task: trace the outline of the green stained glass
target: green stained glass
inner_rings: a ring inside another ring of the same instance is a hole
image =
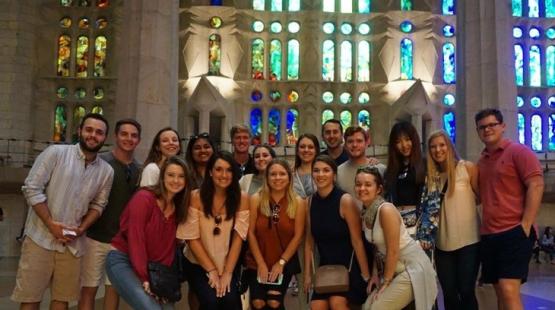
[[[270,91],[269,96],[272,102],[278,102],[281,97],[281,92],[276,90],[272,91]]]
[[[264,29],[264,23],[261,21],[257,20],[253,22],[252,27],[253,31],[259,33],[263,31]]]
[[[343,104],[348,104],[352,102],[352,96],[351,94],[347,92],[342,92],[339,98],[339,101]]]
[[[88,73],[87,71],[88,67],[88,59],[89,39],[85,36],[79,36],[77,40],[76,57],[75,69],[76,73],[76,77],[82,78],[87,77]]]
[[[288,24],[288,30],[289,32],[294,34],[299,32],[300,30],[300,24],[298,22],[294,21]]]
[[[327,22],[325,23],[324,23],[322,28],[324,33],[328,34],[332,34],[335,30],[335,25],[331,22]]]
[[[61,35],[58,39],[58,47],[57,70],[57,76],[68,77],[70,74],[70,68],[71,46],[71,38],[67,35]]]
[[[280,33],[282,31],[282,27],[281,23],[277,22],[272,22],[270,25],[270,31],[273,33]]]
[[[531,45],[529,52],[529,64],[530,86],[537,87],[541,87],[541,51],[539,45]]]
[[[322,123],[323,125],[326,121],[334,118],[334,112],[332,110],[328,109],[327,109],[323,111],[322,112]]]
[[[251,61],[252,79],[264,79],[264,40],[257,38],[252,41],[251,50]]]
[[[265,9],[265,0],[254,0],[252,1],[253,5],[253,10],[264,11]]]
[[[333,102],[334,98],[334,94],[330,91],[325,91],[322,95],[322,99],[324,103],[329,104]]]
[[[94,77],[102,77],[106,75],[106,71],[107,49],[107,40],[105,36],[99,36],[95,38],[95,43],[94,66]]]
[[[223,22],[221,18],[217,16],[214,16],[209,19],[209,24],[211,28],[217,29],[221,28]]]
[[[350,35],[352,33],[353,29],[352,25],[349,23],[343,23],[340,28],[342,34],[346,35]]]
[[[352,0],[341,0],[341,13],[352,13]]]
[[[334,69],[335,63],[335,43],[331,40],[327,40],[323,42],[322,61],[322,74],[323,80],[328,81],[334,81],[334,77],[335,73]]]
[[[546,80],[547,86],[555,86],[555,46],[551,45],[546,48]]]
[[[299,68],[300,48],[299,41],[293,39],[288,41],[288,45],[287,50],[288,51],[287,58],[287,80],[299,80]]]
[[[282,11],[282,6],[283,8],[282,1],[283,0],[269,0],[271,1],[270,6],[270,10],[273,12],[277,12]]]
[[[65,28],[69,28],[71,26],[72,22],[71,18],[69,17],[63,17],[59,22],[60,27]]]
[[[74,0],[60,0],[60,5],[64,7],[70,7],[72,5],[73,1]]]
[[[404,38],[401,42],[401,79],[405,80],[409,80],[413,79],[413,44],[411,40]]]
[[[358,12],[361,13],[370,13],[371,9],[371,0],[358,0]]]
[[[352,122],[352,114],[350,111],[346,110],[345,110],[340,113],[340,121],[342,125],[343,128],[345,129],[351,126]]]
[[[57,97],[61,99],[66,98],[69,92],[67,88],[65,87],[59,87],[56,92]]]
[[[413,9],[413,5],[412,0],[400,0],[401,8],[401,10],[406,11],[411,11]]]
[[[57,142],[66,140],[67,124],[67,119],[65,106],[61,104],[60,104],[56,106],[54,116],[53,140]]]
[[[361,92],[359,95],[359,96],[358,100],[360,104],[368,104],[370,101],[370,97],[368,93],[366,92]]]
[[[78,0],[78,6],[82,7],[86,7],[90,6],[90,1],[88,0]]]
[[[95,113],[103,115],[104,112],[102,107],[100,106],[94,106],[91,111],[93,113]]]
[[[268,142],[271,146],[275,146],[279,144],[280,142],[280,132],[281,118],[280,111],[277,109],[272,109],[269,111],[268,118]]]
[[[272,40],[270,44],[270,80],[282,80],[282,48],[280,40]]]
[[[326,12],[334,12],[335,10],[335,0],[322,0],[323,7],[323,11]]]
[[[523,13],[523,6],[522,1],[524,0],[512,0],[512,16],[519,17],[521,17]]]
[[[550,18],[551,18],[555,17],[555,0],[545,0],[545,17]]]
[[[352,75],[352,67],[353,63],[352,54],[352,43],[348,41],[343,41],[341,44],[341,48],[340,69],[340,78],[341,82],[350,82],[353,80]]]
[[[102,100],[104,97],[104,92],[103,88],[98,87],[93,90],[93,96],[95,100]]]
[[[357,74],[357,80],[360,82],[366,82],[370,80],[370,46],[369,42],[365,41],[360,41],[358,45],[358,51]]]
[[[518,113],[517,116],[517,128],[519,139],[519,143],[524,144],[525,144],[525,121],[524,116],[522,113]]]
[[[298,122],[298,117],[299,113],[298,110],[294,109],[290,109],[287,111],[286,122],[286,126],[287,144],[292,145],[296,144],[299,135]]]
[[[78,137],[79,126],[82,120],[86,113],[85,107],[81,106],[76,106],[73,111],[73,115],[72,138],[72,143],[76,143],[78,141],[79,135]]]
[[[367,35],[370,31],[370,27],[367,23],[363,23],[359,25],[358,28],[359,33],[363,35]]]
[[[521,86],[525,85],[524,84],[524,71],[523,64],[524,66],[523,50],[522,46],[518,44],[514,44],[514,59],[515,77],[515,81],[516,85]]]
[[[533,151],[538,151],[538,152],[543,150],[543,145],[542,141],[543,137],[542,128],[542,117],[538,114],[534,114],[531,118],[531,147]]]
[[[370,129],[371,123],[370,113],[366,110],[360,110],[358,114],[358,125],[367,131]]]
[[[80,99],[84,99],[86,97],[87,93],[85,89],[83,88],[77,88],[75,91],[74,96],[75,94],[75,98]]]

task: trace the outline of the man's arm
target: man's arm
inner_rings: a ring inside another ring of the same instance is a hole
[[[42,221],[56,240],[63,243],[70,242],[75,238],[72,236],[64,236],[63,229],[66,228],[62,223],[55,222],[52,218],[47,205],[46,202],[42,202],[35,205],[32,207],[37,215]]]
[[[80,226],[76,229],[77,236],[81,235],[88,230],[88,229],[93,223],[97,221],[101,214],[98,210],[94,209],[90,208],[92,209],[88,209],[87,213],[85,215],[82,219]]]
[[[535,221],[538,211],[540,207],[544,189],[544,179],[542,175],[535,175],[525,180],[526,193],[523,218],[521,223],[527,235],[529,235],[532,226]]]

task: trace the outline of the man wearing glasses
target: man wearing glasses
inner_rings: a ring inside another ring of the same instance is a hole
[[[117,309],[119,302],[118,294],[105,275],[105,261],[107,253],[111,250],[110,242],[119,229],[119,219],[127,203],[136,190],[140,173],[140,165],[134,157],[134,151],[140,142],[141,126],[135,119],[122,119],[115,124],[115,144],[111,151],[100,154],[100,157],[110,164],[114,171],[114,178],[107,205],[101,217],[88,229],[86,244],[87,252],[83,260],[81,279],[82,284],[81,295],[79,302],[79,309],[94,309],[95,299],[98,287],[105,277],[105,295],[103,309]]]
[[[250,137],[250,132],[248,128],[244,125],[236,125],[231,128],[230,133],[230,137],[233,148],[233,157],[235,161],[240,169],[240,174],[239,178],[243,176],[243,175],[255,173],[256,171],[253,158],[249,155]]]
[[[485,109],[475,114],[475,121],[479,138],[484,143],[485,147],[478,162],[479,174],[479,189],[483,212],[480,231],[481,235],[480,254],[482,265],[482,283],[493,283],[498,299],[498,309],[523,309],[520,294],[520,286],[527,280],[528,268],[536,233],[532,227],[541,203],[544,187],[542,168],[535,154],[527,147],[502,137],[506,127],[500,110],[495,109]]]

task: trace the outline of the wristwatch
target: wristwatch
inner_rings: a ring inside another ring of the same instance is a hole
[[[282,258],[280,258],[278,262],[280,266],[284,266],[286,264],[286,260]]]

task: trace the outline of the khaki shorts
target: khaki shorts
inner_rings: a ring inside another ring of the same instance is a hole
[[[75,301],[79,299],[80,289],[79,283],[80,265],[80,258],[74,256],[67,248],[63,254],[56,251],[44,249],[38,245],[27,236],[23,242],[19,264],[16,279],[16,284],[11,299],[16,302],[33,303],[40,302],[46,289],[51,287],[51,300],[66,302]]]
[[[90,238],[86,237],[85,245],[86,245],[85,255],[83,257],[81,267],[81,285],[84,287],[98,287],[102,282],[103,277],[105,285],[111,285],[105,271],[105,264],[107,253],[113,249],[110,243],[103,243]]]

